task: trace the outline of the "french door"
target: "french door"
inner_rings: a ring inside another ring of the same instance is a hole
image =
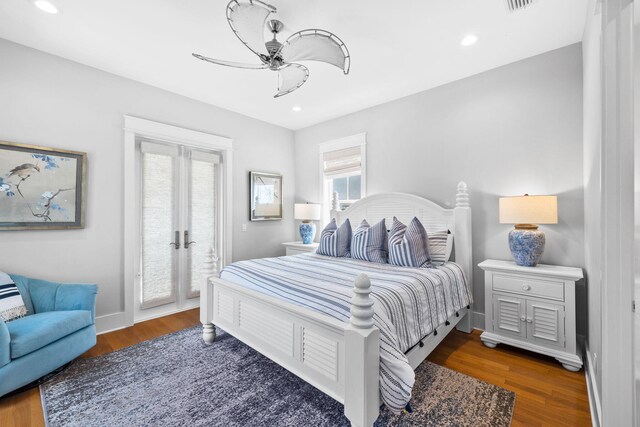
[[[136,263],[139,268],[135,285],[134,320],[139,321],[195,307],[199,304],[199,288],[202,280],[200,271],[207,247],[217,248],[220,196],[220,156],[215,152],[179,145],[143,140],[138,142],[139,222],[139,247]]]

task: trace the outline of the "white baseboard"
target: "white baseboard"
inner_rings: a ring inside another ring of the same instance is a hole
[[[199,302],[196,304],[187,306],[182,308],[164,312],[136,319],[134,323],[130,323],[126,312],[120,312],[96,317],[96,326],[97,334],[99,335],[132,326],[133,324],[169,315],[199,307]]]
[[[102,334],[116,330],[122,329],[126,327],[131,326],[126,318],[128,317],[125,312],[119,312],[106,315],[96,317],[96,329],[98,335]]]
[[[475,312],[476,311],[472,312],[472,327],[475,329],[484,330],[485,328],[485,313]]]
[[[598,389],[595,375],[594,366],[588,344],[586,344],[585,349],[586,356],[585,373],[592,422],[593,427],[599,427],[602,425],[601,410],[601,402]]]
[[[138,323],[158,318],[166,316],[185,311],[197,308],[199,307],[199,300],[198,303],[180,308],[150,315],[146,316],[139,317],[138,319],[135,319],[135,323]]]

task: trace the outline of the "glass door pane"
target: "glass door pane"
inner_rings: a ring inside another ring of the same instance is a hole
[[[176,263],[178,250],[171,243],[176,241],[177,219],[177,188],[176,181],[177,158],[178,152],[177,147],[170,147],[151,143],[141,142],[141,181],[142,186],[141,199],[141,267],[140,306],[144,309],[175,302],[177,297],[177,272]]]
[[[186,229],[190,240],[196,242],[187,246],[187,298],[194,298],[199,296],[200,283],[203,279],[200,270],[203,264],[206,251],[209,247],[217,248],[217,243],[218,205],[217,201],[218,191],[219,156],[215,154],[198,150],[189,150],[188,154],[189,184],[189,190],[188,217]]]

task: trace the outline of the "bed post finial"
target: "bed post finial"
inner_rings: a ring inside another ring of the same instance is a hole
[[[357,329],[366,329],[372,327],[374,324],[373,320],[374,308],[373,310],[374,300],[370,297],[371,289],[371,285],[370,280],[367,275],[361,273],[356,277],[354,287],[354,294],[352,298],[351,313],[350,323]]]
[[[216,337],[215,327],[212,322],[213,320],[213,286],[210,278],[219,276],[217,268],[218,258],[213,248],[208,246],[204,259],[203,265],[201,271],[204,280],[200,292],[200,319],[203,326],[203,339],[206,344],[212,344]]]
[[[331,210],[334,211],[339,211],[340,209],[339,197],[339,193],[337,192],[333,192],[332,195],[331,206]]]
[[[464,181],[460,181],[457,186],[456,201],[456,207],[469,207],[469,196],[467,184]]]
[[[211,276],[216,276],[218,272],[217,269],[218,258],[213,247],[209,246],[206,250],[204,261],[202,269],[202,273],[208,281]]]

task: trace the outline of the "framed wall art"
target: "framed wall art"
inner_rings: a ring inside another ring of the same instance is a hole
[[[256,172],[250,172],[250,221],[281,220],[283,208],[282,203],[282,175],[270,173]]]
[[[21,144],[0,141],[0,230],[70,229],[83,228],[86,186],[85,181],[87,157],[86,153]]]

